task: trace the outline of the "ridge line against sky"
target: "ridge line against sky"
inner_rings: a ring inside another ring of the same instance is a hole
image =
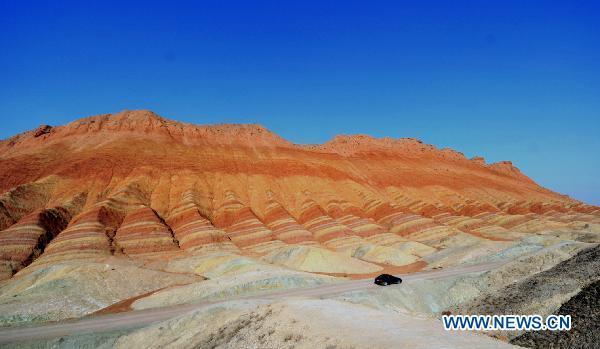
[[[481,155],[489,162],[509,160],[542,186],[600,206],[600,24],[600,5],[591,1],[546,2],[492,1],[483,2],[457,1],[389,2],[303,2],[299,3],[210,1],[200,3],[181,1],[176,6],[129,2],[108,2],[96,3],[24,1],[0,3],[0,73],[4,78],[0,93],[1,139],[44,124],[61,125],[83,116],[117,112],[124,109],[149,109],[166,118],[198,124],[227,123],[258,123],[294,143],[323,143],[338,134],[366,134],[376,137],[414,137],[440,148],[449,147],[471,157]]]

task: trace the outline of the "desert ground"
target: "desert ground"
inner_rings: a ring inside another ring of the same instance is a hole
[[[196,126],[168,120],[147,111],[128,111],[80,119],[64,126],[44,126],[0,142],[0,345],[7,348],[382,348],[398,347],[413,348],[589,348],[599,344],[598,294],[600,278],[600,209],[541,187],[507,161],[487,165],[482,158],[468,159],[455,150],[436,148],[414,139],[377,139],[366,136],[339,136],[322,145],[295,145],[257,125]],[[445,331],[440,320],[442,314],[570,314],[575,327],[569,332],[492,332]],[[383,272],[403,277],[402,285],[374,286],[373,278]]]

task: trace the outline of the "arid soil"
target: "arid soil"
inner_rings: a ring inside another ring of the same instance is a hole
[[[219,299],[274,290],[313,287],[349,279],[370,278],[383,272],[404,273],[488,262],[506,263],[496,270],[439,282],[424,281],[388,291],[354,293],[328,303],[329,307],[356,305],[355,314],[392,310],[407,317],[426,316],[434,327],[441,310],[468,309],[481,312],[530,311],[554,312],[597,279],[597,259],[587,257],[600,240],[600,209],[539,186],[508,161],[488,164],[480,157],[468,159],[458,151],[437,148],[412,138],[379,139],[363,135],[341,135],[322,145],[296,145],[258,125],[192,125],[169,120],[148,111],[125,111],[117,113],[87,117],[62,126],[44,125],[0,142],[0,326],[12,326],[76,318],[113,310],[143,309],[201,299]],[[235,310],[238,318],[227,318],[222,332],[232,334],[228,343],[204,335],[191,342],[218,347],[235,347],[237,333],[231,329],[254,310]],[[307,340],[307,332],[296,342],[277,332],[265,343],[303,346],[352,345],[324,334],[318,343]],[[281,301],[281,314],[297,306]],[[114,342],[126,348],[136,336]]]
[[[486,294],[470,303],[468,307],[461,311],[474,314],[533,314],[548,315],[554,312],[564,303],[590,285],[600,280],[600,246],[596,246],[581,251],[573,257],[560,263],[553,267],[520,281],[511,284],[490,294]]]
[[[600,342],[600,280],[592,283],[568,301],[561,306],[555,314],[566,315],[571,315],[573,326],[571,331],[549,331],[529,332],[511,340],[511,343],[524,347],[535,348],[592,348],[597,347]]]

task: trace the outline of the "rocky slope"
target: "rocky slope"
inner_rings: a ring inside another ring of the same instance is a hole
[[[117,114],[88,117],[60,127],[44,126],[0,142],[0,256],[4,280],[30,264],[38,266],[56,261],[119,254],[134,258],[163,255],[208,248],[236,251],[243,255],[262,256],[296,244],[331,251],[372,264],[370,270],[381,269],[378,264],[403,265],[418,261],[423,256],[411,252],[408,243],[420,243],[440,249],[440,241],[461,232],[490,240],[509,240],[515,238],[507,230],[528,233],[578,226],[600,225],[597,208],[573,200],[540,187],[508,162],[488,165],[480,158],[469,160],[456,151],[436,148],[414,139],[376,139],[366,136],[339,136],[320,146],[297,146],[257,125],[231,125],[197,126],[170,121],[147,111],[126,111]]]
[[[364,278],[383,272],[400,273],[470,263],[532,259],[539,262],[518,264],[519,275],[524,278],[565,260],[590,243],[600,242],[600,210],[541,187],[508,162],[487,165],[482,158],[467,159],[457,151],[436,148],[414,139],[377,139],[367,136],[339,136],[322,145],[295,145],[257,125],[228,125],[198,126],[167,120],[148,111],[127,111],[81,119],[64,126],[44,126],[0,142],[0,310],[2,326],[83,316],[104,309],[139,309],[214,297],[256,293],[271,289],[302,287],[337,281],[336,277]],[[393,306],[430,315],[484,295],[492,297],[491,284],[507,286],[516,274],[498,270],[494,275],[468,277],[456,285],[429,287],[409,286],[404,292],[416,291],[409,300],[406,294],[391,301]],[[373,305],[377,298],[369,294],[357,303]]]
[[[545,348],[549,347],[566,348],[592,348],[600,343],[600,281],[596,281],[585,288],[574,297],[562,305],[556,313],[558,315],[570,315],[573,322],[573,327],[571,331],[563,332],[542,331],[538,332],[528,332],[512,340],[512,343],[531,348]]]

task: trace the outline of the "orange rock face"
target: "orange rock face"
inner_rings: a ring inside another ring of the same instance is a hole
[[[166,221],[173,230],[175,238],[179,241],[179,245],[182,249],[193,251],[209,246],[226,249],[235,249],[235,247],[230,241],[230,239],[225,232],[213,226],[211,222],[206,218],[202,214],[194,202],[190,201],[176,208]]]
[[[274,233],[276,238],[284,242],[292,244],[303,243],[310,243],[315,241],[312,233],[296,221],[285,209],[281,204],[273,200],[269,200],[266,210],[266,214],[264,220],[267,225]]]
[[[293,144],[258,125],[227,125],[199,126],[167,120],[148,111],[126,111],[121,113],[87,117],[63,126],[44,126],[0,142],[0,262],[16,271],[39,258],[35,265],[61,260],[123,253],[132,256],[166,252],[199,251],[207,248],[262,255],[278,247],[294,244],[312,245],[334,250],[365,244],[367,240],[397,244],[406,240],[425,243],[461,232],[491,239],[501,239],[508,229],[530,233],[545,226],[573,221],[599,225],[600,209],[542,188],[507,161],[489,165],[481,158],[468,159],[461,153],[447,149],[438,149],[414,139],[377,139],[367,136],[339,136],[322,145],[303,146]],[[84,198],[82,203],[62,209],[75,198]]]
[[[140,208],[131,210],[125,217],[114,238],[116,246],[125,254],[131,255],[167,251],[172,251],[180,249],[169,227],[165,225],[151,208],[147,207]]]
[[[0,232],[0,261],[12,264],[13,270],[18,270],[25,266],[38,257],[42,252],[47,243],[60,233],[67,225],[69,217],[69,213],[60,207],[51,209],[40,209],[22,218],[19,222]]]

